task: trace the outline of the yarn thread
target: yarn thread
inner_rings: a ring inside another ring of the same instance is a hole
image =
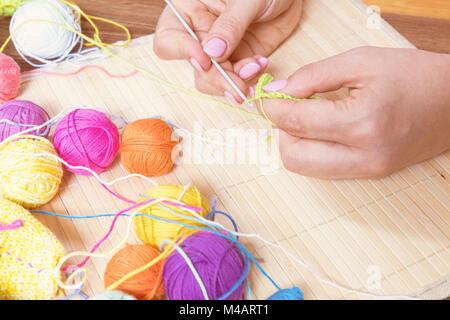
[[[144,196],[139,198],[137,202],[142,202],[147,199],[145,196],[155,199],[165,198],[174,199],[178,199],[178,201],[187,205],[196,206],[202,208],[202,212],[197,213],[203,217],[206,217],[210,210],[207,200],[202,196],[197,188],[193,187],[189,187],[185,190],[184,186],[168,184],[166,185],[160,185],[149,190]],[[136,236],[144,243],[159,248],[162,241],[168,239],[173,240],[178,233],[182,233],[188,229],[169,223],[167,223],[143,217],[135,217],[134,222]],[[139,210],[140,213],[144,213],[163,218],[173,219],[173,220],[187,224],[202,225],[191,217],[187,219],[177,214],[181,214],[185,213],[189,216],[191,213],[187,209],[171,205],[159,204],[154,206],[150,206],[144,209]],[[176,213],[174,216],[167,208]]]
[[[172,140],[173,131],[167,122],[163,120],[155,118],[137,120],[125,126],[121,134],[121,143],[119,151],[121,156],[122,163],[127,171],[131,173],[138,173],[150,177],[160,176],[169,172],[172,168],[174,164],[172,157],[172,152],[179,141]]]
[[[197,232],[186,239],[180,246],[192,262],[202,279],[209,297],[213,300],[220,298],[224,293],[228,292],[235,282],[239,280],[245,269],[245,260],[241,253],[234,243],[216,235],[210,232]],[[205,295],[200,288],[198,280],[190,269],[185,259],[178,251],[174,251],[165,261],[163,271],[164,286],[165,286],[168,299],[173,300],[195,300],[204,299]],[[242,299],[242,296],[246,282],[242,282],[226,299],[235,300]]]
[[[10,35],[0,49],[1,53],[12,38],[17,50],[24,60],[35,67],[42,66],[61,61],[74,55],[80,55],[85,37],[81,32],[80,21],[81,17],[85,18],[94,29],[93,41],[103,46],[118,47],[127,47],[131,40],[131,34],[128,29],[124,26],[111,20],[85,14],[74,2],[63,0],[36,0],[23,4],[14,14],[10,24]],[[122,44],[114,43],[103,43],[100,38],[100,33],[99,29],[93,20],[105,22],[120,28],[125,31],[127,38]],[[37,33],[39,38],[35,39],[36,42],[27,42],[26,36],[27,32],[25,32],[23,38],[16,37],[16,33],[20,33],[20,29],[25,26],[29,30],[42,30]],[[58,35],[60,39],[65,41],[57,41],[44,37],[50,35]],[[75,54],[70,53],[79,42],[80,46]],[[30,49],[37,51],[29,53],[22,52],[23,46],[29,51]],[[42,63],[41,65],[35,64],[26,57],[34,59]],[[46,41],[51,43],[47,47],[41,43]],[[49,23],[51,26],[39,26],[43,23]],[[94,43],[87,43],[86,46],[96,45]],[[66,33],[71,31],[72,35]],[[36,56],[37,53],[43,56]],[[31,23],[31,27],[26,25]]]
[[[109,286],[130,272],[153,260],[160,254],[158,250],[151,246],[145,245],[132,245],[128,244],[115,254],[108,263],[104,275],[104,281],[105,287]],[[163,298],[164,294],[164,287],[162,277],[163,260],[159,262],[141,273],[119,285],[116,289],[133,296],[140,300],[158,300]]]
[[[74,167],[81,166],[86,167],[97,173],[101,173],[109,167],[113,161],[119,149],[119,133],[117,128],[111,120],[107,116],[100,112],[92,109],[76,109],[64,117],[58,124],[53,135],[53,142],[59,156]],[[69,171],[79,174],[87,175],[91,174],[83,170],[73,169],[69,167],[64,167]]]
[[[0,108],[0,142],[12,135],[19,133],[28,128],[41,125],[49,120],[49,115],[44,109],[31,101],[23,100],[10,100],[2,105]],[[50,127],[44,127],[44,128],[28,133],[31,135],[46,137]]]
[[[58,0],[36,0],[27,2],[17,9],[13,15],[10,24],[10,33],[12,36],[12,40],[17,51],[26,62],[35,67],[45,66],[50,62],[56,63],[65,59],[79,43],[78,53],[82,51],[83,40],[78,34],[70,32],[70,30],[60,28],[56,25],[41,23],[37,21],[27,23],[27,21],[37,18],[44,19],[62,24],[81,33],[80,16],[73,11],[69,6]],[[39,64],[31,61],[30,59],[40,62]]]
[[[57,155],[53,146],[47,139],[40,137],[28,135],[23,135],[14,140],[0,146],[0,196],[22,205],[29,209],[38,207],[50,201],[56,194],[62,179],[63,173],[61,162],[49,156],[50,154]],[[42,154],[37,157],[32,154]]]

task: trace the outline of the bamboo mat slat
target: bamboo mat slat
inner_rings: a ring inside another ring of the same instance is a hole
[[[155,179],[159,183],[194,184],[209,200],[218,196],[218,206],[235,218],[242,232],[261,234],[268,240],[281,245],[307,264],[321,277],[349,288],[384,295],[413,295],[420,291],[424,297],[443,298],[450,293],[448,289],[449,262],[450,164],[448,152],[426,162],[412,166],[380,180],[329,181],[307,178],[285,171],[277,162],[274,172],[267,174],[254,164],[220,164],[220,152],[233,155],[238,152],[232,148],[221,149],[213,145],[203,145],[205,155],[209,157],[208,163],[186,163],[178,166],[168,175]],[[126,80],[112,79],[95,70],[88,70],[76,76],[65,78],[42,76],[24,84],[19,98],[31,100],[43,106],[53,116],[65,107],[86,105],[105,109],[130,121],[154,115],[161,115],[189,130],[194,130],[196,121],[200,121],[204,129],[216,129],[219,137],[226,128],[255,129],[268,129],[267,124],[164,86],[140,74]],[[380,30],[367,29],[366,7],[361,1],[332,0],[306,1],[304,17],[298,29],[286,43],[272,55],[269,72],[277,78],[284,78],[302,65],[363,45],[394,47],[414,47],[384,21]],[[320,282],[307,270],[278,249],[268,246],[257,239],[252,238],[243,240],[255,256],[263,259],[262,266],[283,287],[299,286],[305,293],[305,299],[366,298],[355,294],[349,294]],[[66,173],[58,196],[42,209],[76,216],[98,213],[115,213],[127,205],[113,198],[92,178]],[[152,36],[136,39],[130,47],[119,52],[121,56],[172,82],[194,90],[191,67],[185,61],[163,62],[155,56],[152,49]],[[60,239],[68,252],[76,250],[89,250],[108,229],[112,218],[85,221],[56,218],[35,214]],[[84,292],[90,296],[103,290],[103,273],[108,259],[94,259],[86,265],[89,273]],[[115,184],[111,189],[129,199],[137,199],[139,193],[151,188],[151,184],[136,178]],[[276,290],[252,267],[249,282],[255,298],[265,299]],[[112,235],[99,249],[103,252],[110,250],[125,235],[128,218],[121,218]],[[130,72],[129,68],[113,58],[106,58],[96,63],[117,74]],[[117,158],[111,169],[101,175],[107,181],[127,174]],[[374,288],[369,285],[373,268],[380,271],[380,286]],[[59,64],[57,71],[77,69],[76,62]],[[343,97],[343,92],[336,92],[331,97]],[[133,235],[128,242],[139,242]],[[193,156],[186,153],[182,158]]]

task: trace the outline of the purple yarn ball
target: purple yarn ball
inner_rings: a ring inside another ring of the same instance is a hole
[[[29,125],[33,125],[37,126],[41,125],[49,120],[49,115],[43,108],[30,101],[24,100],[11,100],[0,106],[0,119],[4,119],[14,123],[13,124],[2,121],[0,123],[0,142],[6,139],[10,136],[16,134],[25,130],[30,129]],[[26,133],[32,135],[47,136],[47,128],[44,127],[38,130]]]
[[[119,133],[115,124],[103,113],[92,109],[76,109],[64,117],[58,124],[53,135],[53,143],[60,157],[72,166],[79,166],[86,167],[97,173],[99,173],[107,169],[116,157],[119,147]],[[92,175],[88,171],[80,169],[72,169],[65,166],[66,170],[83,175]]]
[[[245,270],[245,260],[238,247],[232,242],[211,232],[198,232],[190,236],[179,245],[190,259],[203,282],[210,300],[216,300],[229,291],[242,275]],[[203,300],[205,299],[200,287],[193,273],[183,257],[175,250],[166,260],[163,267],[163,279],[167,296],[169,300]],[[244,280],[239,287],[226,298],[228,300],[235,300],[242,299],[246,281]]]

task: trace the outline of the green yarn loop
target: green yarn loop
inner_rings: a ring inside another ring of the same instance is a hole
[[[3,16],[8,17],[13,15],[16,10],[26,2],[31,1],[29,0],[0,0],[0,15]]]
[[[259,105],[264,117],[268,121],[273,125],[275,125],[269,118],[264,109],[263,104],[263,99],[282,99],[294,101],[301,101],[311,99],[320,99],[315,96],[308,98],[297,98],[284,93],[278,92],[268,92],[263,89],[264,86],[270,83],[274,80],[273,76],[265,72],[258,80],[257,84],[255,88],[255,96],[247,101],[251,102],[258,101]]]

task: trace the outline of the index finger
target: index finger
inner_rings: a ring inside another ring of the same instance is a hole
[[[166,7],[163,11],[156,27],[153,45],[155,53],[162,59],[169,60],[174,60],[189,59],[193,58],[200,66],[204,70],[208,70],[211,66],[211,61],[207,54],[204,52],[200,42],[193,38],[187,31],[169,7]],[[188,24],[192,28],[190,21],[191,19],[182,12],[180,13]]]

